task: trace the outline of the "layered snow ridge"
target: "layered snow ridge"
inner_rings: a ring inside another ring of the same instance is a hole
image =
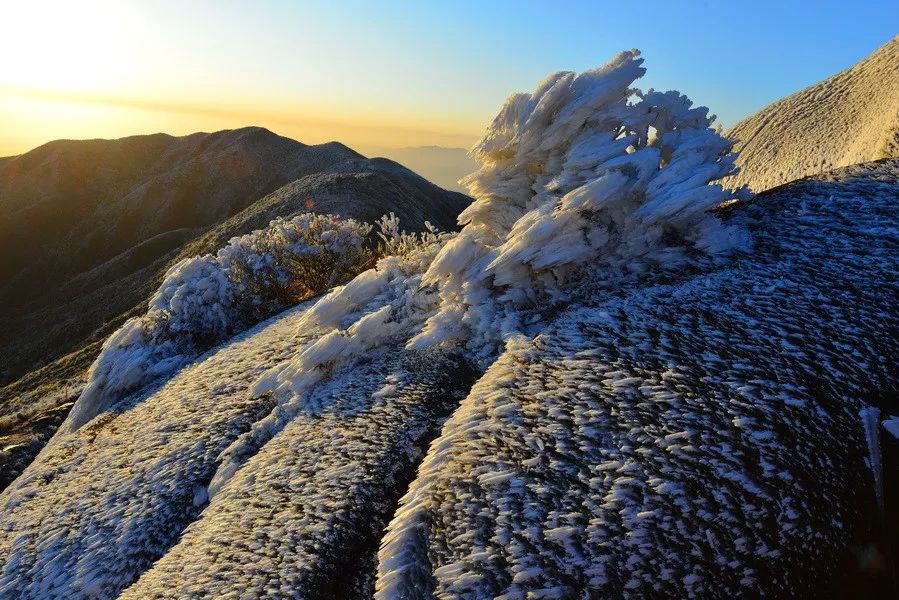
[[[713,117],[677,92],[637,91],[632,84],[643,74],[642,59],[630,50],[595,71],[553,74],[531,94],[512,95],[475,150],[483,166],[468,180],[477,201],[463,214],[460,234],[403,235],[394,217],[381,221],[382,251],[373,267],[343,282],[322,270],[326,286],[341,284],[208,350],[191,333],[231,305],[216,284],[219,257],[205,259],[197,277],[174,270],[162,306],[186,318],[172,368],[119,386],[108,375],[95,378],[104,393],[0,495],[0,598],[86,597],[523,598],[795,596],[832,581],[850,547],[877,538],[877,468],[859,415],[899,389],[899,281],[898,161],[885,161],[804,180],[755,198],[720,183],[736,172],[730,143],[711,127]],[[109,368],[128,370],[109,350]]]
[[[805,176],[824,173],[836,168],[878,159],[899,157],[899,37],[895,37],[863,60],[842,72],[776,102],[737,124],[727,135],[737,140],[739,174],[728,180],[733,185],[749,185],[756,193]]]

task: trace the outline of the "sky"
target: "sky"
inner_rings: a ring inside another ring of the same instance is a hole
[[[338,140],[371,155],[382,149],[424,145],[470,147],[510,93],[531,90],[545,75],[558,70],[581,70],[599,66],[621,49],[640,48],[648,71],[639,87],[680,90],[718,115],[725,128],[779,98],[848,67],[899,33],[899,2],[855,0],[851,2],[603,1],[508,2],[494,1],[411,2],[178,0],[82,0],[76,1],[0,0],[0,156],[22,153],[54,138],[110,138],[161,131],[177,135],[257,124],[307,143]]]

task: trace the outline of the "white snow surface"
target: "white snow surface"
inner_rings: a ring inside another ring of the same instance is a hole
[[[802,177],[821,173],[840,167],[884,158],[899,157],[899,35],[856,64],[841,72],[778,101],[740,122],[727,135],[737,140],[739,173],[726,181],[733,185],[749,185],[756,193]]]

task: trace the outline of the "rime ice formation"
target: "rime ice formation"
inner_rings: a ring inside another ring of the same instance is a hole
[[[545,310],[565,300],[566,288],[588,270],[616,286],[629,276],[656,269],[677,269],[698,255],[718,256],[747,247],[749,240],[740,228],[725,226],[708,210],[745,193],[724,188],[715,181],[734,172],[730,143],[710,127],[714,119],[705,107],[693,108],[690,100],[677,92],[642,92],[630,86],[645,73],[638,51],[623,52],[601,68],[580,73],[558,72],[545,79],[532,94],[516,94],[509,98],[474,151],[483,166],[466,181],[476,200],[459,216],[463,231],[442,250],[422,280],[439,286],[440,306],[410,346],[420,347],[449,340],[461,340],[482,365],[490,364],[505,338],[525,330],[528,322],[539,321]]]
[[[710,127],[713,117],[678,92],[641,92],[630,87],[645,71],[636,51],[621,53],[603,67],[580,74],[561,72],[548,77],[533,94],[515,94],[507,102],[475,150],[484,165],[468,182],[477,200],[459,216],[465,226],[456,237],[426,237],[410,255],[385,258],[378,266],[322,298],[307,314],[302,325],[334,326],[333,332],[301,348],[291,363],[274,369],[253,387],[256,394],[275,390],[279,406],[230,448],[210,487],[214,494],[252,452],[279,430],[308,402],[307,396],[332,370],[385,343],[407,339],[410,350],[462,342],[471,360],[483,366],[495,358],[503,339],[541,321],[544,312],[565,299],[565,289],[583,273],[585,264],[610,285],[655,268],[677,269],[698,256],[721,256],[750,244],[744,227],[724,225],[709,209],[742,196],[742,190],[728,190],[713,181],[734,172],[730,143]]]
[[[170,268],[156,294],[150,299],[147,313],[129,320],[107,340],[89,372],[86,386],[58,432],[62,434],[76,430],[126,393],[161,377],[167,376],[197,356],[199,352],[286,307],[285,301],[320,292],[352,274],[363,253],[363,243],[372,226],[331,216],[305,213],[288,220],[275,218],[266,228],[233,239],[217,253],[185,259]],[[303,289],[289,289],[298,281],[303,282]]]
[[[776,102],[737,124],[728,135],[736,140],[740,172],[728,181],[733,185],[748,185],[757,192],[806,176],[822,173],[835,168],[868,161],[899,156],[899,37],[895,37],[863,60],[848,69]]]
[[[867,543],[876,524],[877,502],[861,413],[898,387],[899,160],[862,166],[795,183],[750,201],[717,183],[734,170],[729,143],[710,128],[711,118],[679,93],[632,90],[643,69],[636,52],[625,52],[600,70],[552,75],[531,94],[513,95],[476,149],[483,166],[469,181],[477,197],[458,235],[403,236],[394,218],[381,222],[388,255],[344,285],[250,330],[195,360],[171,377],[111,396],[96,417],[60,436],[0,497],[0,597],[240,597],[518,598],[794,596],[829,581],[850,545]]]
[[[200,520],[190,527],[175,546],[123,594],[123,598],[226,597],[235,591],[259,597],[365,598],[371,596],[378,543],[399,496],[414,475],[414,467],[442,420],[469,388],[469,372],[460,368],[459,357],[439,352],[406,352],[401,344],[387,344],[367,360],[315,389],[306,407],[215,494]]]

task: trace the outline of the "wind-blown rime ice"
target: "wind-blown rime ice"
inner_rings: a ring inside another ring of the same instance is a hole
[[[546,307],[564,301],[567,287],[585,267],[611,284],[656,267],[673,269],[698,256],[720,256],[750,243],[744,227],[725,226],[708,210],[744,194],[711,182],[734,172],[730,143],[709,127],[714,119],[677,92],[643,94],[629,86],[645,72],[636,51],[621,53],[605,66],[579,75],[563,71],[547,78],[533,94],[512,95],[474,151],[483,166],[467,180],[476,201],[460,215],[463,230],[455,237],[430,235],[410,256],[387,258],[376,267],[322,298],[306,315],[302,325],[333,326],[333,332],[299,349],[292,364],[277,366],[253,387],[257,394],[275,390],[279,404],[272,414],[235,444],[209,489],[214,493],[236,471],[245,456],[278,431],[302,407],[309,392],[329,373],[367,350],[390,341],[407,339],[410,350],[462,342],[470,359],[484,367],[495,358],[504,338],[540,323]]]
[[[365,319],[378,320],[376,329],[360,323],[298,352],[295,366],[272,375],[257,387],[259,392],[276,388],[293,398],[282,401],[295,403],[316,376],[314,365],[369,347],[362,341],[354,348],[356,333],[388,329],[393,336],[406,335],[411,348],[424,348],[447,342],[463,343],[472,359],[484,368],[496,356],[505,338],[539,322],[546,309],[564,300],[567,287],[586,269],[613,284],[654,268],[673,269],[696,257],[721,256],[750,244],[744,227],[725,226],[708,210],[744,195],[744,190],[728,190],[713,181],[734,173],[730,142],[709,127],[715,119],[678,92],[640,92],[630,86],[645,72],[637,51],[622,52],[602,68],[581,73],[561,72],[548,77],[533,93],[512,95],[473,152],[483,166],[466,181],[477,200],[460,215],[461,233],[447,241],[421,274],[408,272],[406,281],[386,270],[364,274],[355,282],[321,300],[309,315],[328,314],[346,318],[366,302]],[[403,288],[404,302],[415,305],[415,318],[394,319],[385,303],[381,312],[373,312],[378,303],[376,296],[389,281]]]
[[[750,244],[744,229],[725,226],[708,212],[712,207],[746,195],[744,190],[728,190],[713,182],[734,172],[731,143],[709,127],[713,121],[705,107],[693,108],[690,100],[676,91],[642,93],[630,86],[645,72],[637,51],[623,52],[602,68],[581,73],[559,72],[545,79],[532,94],[513,94],[473,151],[482,167],[465,180],[476,201],[459,216],[464,229],[437,257],[422,281],[439,286],[440,308],[410,345],[415,348],[447,340],[461,340],[483,366],[493,360],[505,337],[524,331],[528,322],[538,319],[543,308],[566,298],[566,288],[586,270],[614,284],[652,268],[672,269],[699,255],[719,256]]]
[[[363,251],[363,243],[372,226],[332,216],[306,213],[290,219],[276,218],[266,228],[233,239],[215,255],[210,254],[184,259],[169,269],[159,289],[150,300],[147,313],[129,320],[104,343],[101,353],[91,367],[86,386],[59,432],[73,432],[123,395],[159,377],[170,374],[196,357],[198,353],[300,300],[315,294],[355,274]]]

